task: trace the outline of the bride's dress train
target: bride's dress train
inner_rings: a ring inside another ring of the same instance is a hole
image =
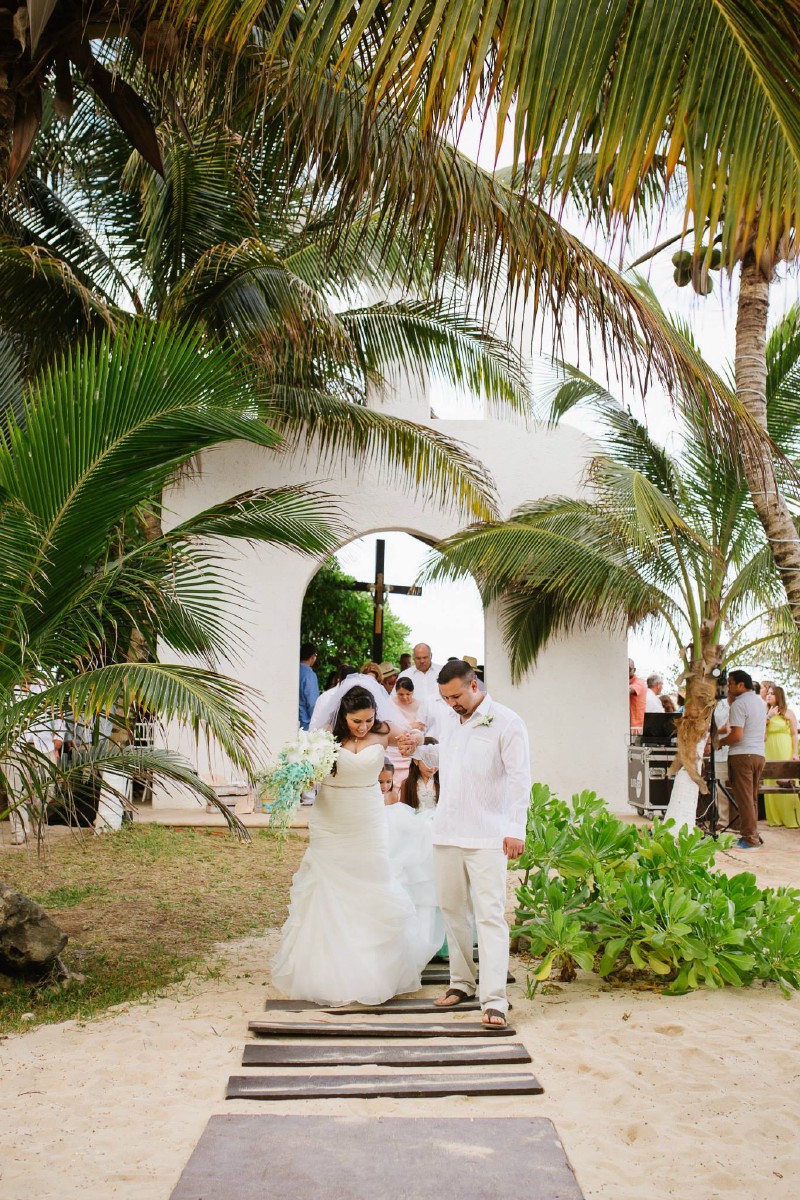
[[[389,842],[390,858],[396,875],[415,905],[418,939],[425,950],[425,962],[429,961],[442,949],[445,938],[444,922],[438,905],[433,862],[432,827],[436,809],[416,811],[399,801],[386,807],[385,812],[389,827]]]
[[[337,775],[326,778],[315,801],[310,819],[310,845],[292,884],[288,919],[283,928],[281,946],[272,963],[272,980],[288,997],[334,1005],[352,1002],[378,1004],[397,994],[419,990],[421,969],[429,959],[429,941],[421,936],[414,904],[398,880],[389,860],[388,828],[378,777],[384,758],[384,747],[376,743],[356,753],[341,747],[337,761]]]

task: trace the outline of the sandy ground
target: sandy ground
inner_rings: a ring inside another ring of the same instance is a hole
[[[525,1000],[523,970],[511,990],[516,1030],[533,1055],[533,1069],[546,1089],[543,1096],[518,1099],[348,1100],[262,1104],[222,1099],[228,1074],[238,1073],[247,1019],[260,1013],[269,990],[268,960],[278,940],[274,934],[225,946],[219,953],[225,967],[219,980],[195,979],[164,1000],[123,1008],[96,1022],[45,1027],[0,1041],[0,1197],[4,1200],[107,1200],[167,1200],[210,1115],[223,1112],[318,1113],[357,1115],[547,1116],[553,1119],[588,1200],[660,1200],[673,1197],[683,1200],[795,1200],[800,1194],[800,1142],[793,1141],[800,1119],[799,998],[784,999],[777,988],[728,989],[668,999],[648,992],[607,990],[589,976],[550,995]],[[758,853],[729,856],[729,870],[756,870],[763,883],[800,883],[800,831],[767,831],[768,845]],[[525,1196],[523,1172],[513,1187]]]

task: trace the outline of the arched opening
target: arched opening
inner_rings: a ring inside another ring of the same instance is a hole
[[[378,543],[383,543],[383,579],[387,592],[382,625],[383,641],[378,661],[398,662],[400,652],[422,642],[430,644],[434,661],[442,664],[450,657],[471,656],[483,664],[485,642],[484,611],[478,591],[473,581],[424,585],[419,595],[391,589],[413,589],[421,567],[431,552],[430,540],[403,530],[372,531],[343,545],[335,556],[335,567],[326,564],[314,573],[305,592],[300,638],[312,641],[320,647],[319,682],[323,688],[335,659],[359,664],[374,657],[373,620]]]

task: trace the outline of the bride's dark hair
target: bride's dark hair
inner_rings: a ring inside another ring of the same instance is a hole
[[[332,731],[335,740],[340,744],[352,736],[348,727],[346,718],[349,713],[366,709],[371,709],[375,716],[371,731],[381,734],[389,733],[389,726],[377,719],[377,709],[374,697],[365,687],[357,686],[352,688],[343,695]],[[331,774],[336,775],[335,762]]]

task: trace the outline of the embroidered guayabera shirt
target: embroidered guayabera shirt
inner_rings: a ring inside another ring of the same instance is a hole
[[[440,796],[433,823],[433,844],[451,845],[469,849],[501,848],[504,838],[511,837],[524,841],[531,786],[528,734],[522,719],[508,707],[495,703],[488,694],[464,723],[457,717],[441,724],[439,745],[418,747],[413,756],[430,767],[439,767]]]

